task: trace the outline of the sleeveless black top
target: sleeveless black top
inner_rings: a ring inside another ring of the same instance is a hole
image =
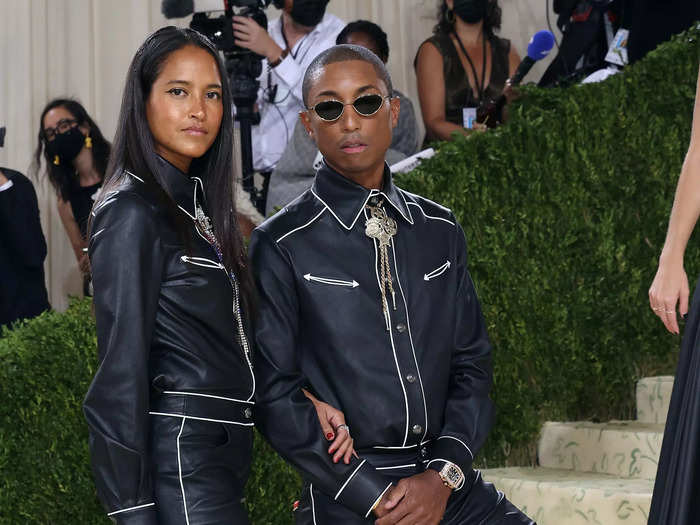
[[[509,39],[503,39],[493,35],[487,37],[491,50],[491,70],[489,79],[484,87],[483,100],[479,100],[475,95],[450,34],[438,33],[427,39],[421,46],[428,42],[432,43],[438,50],[443,58],[443,69],[445,85],[445,110],[446,120],[461,126],[463,122],[463,116],[462,111],[464,107],[477,107],[483,102],[487,102],[498,97],[501,93],[509,76],[509,56],[511,44]]]
[[[87,231],[88,221],[98,190],[102,187],[102,182],[89,186],[82,186],[75,184],[70,192],[69,200],[73,213],[75,219],[80,229],[82,237],[86,239]]]

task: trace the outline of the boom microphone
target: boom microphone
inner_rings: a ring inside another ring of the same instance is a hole
[[[553,33],[547,30],[541,30],[534,34],[528,45],[527,52],[527,56],[523,58],[516,71],[511,79],[511,84],[515,86],[519,85],[523,78],[530,70],[536,62],[546,57],[554,46],[555,39]]]

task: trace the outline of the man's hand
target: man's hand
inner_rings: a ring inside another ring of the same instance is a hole
[[[281,56],[283,50],[275,42],[263,28],[256,22],[252,18],[240,16],[233,16],[233,26],[235,41],[236,44],[267,58],[268,62],[273,62]]]
[[[438,473],[434,470],[429,469],[424,472],[401,480],[382,500],[375,511],[375,515],[380,519],[375,520],[375,525],[413,524],[418,523],[422,525],[437,525],[441,520],[444,514],[451,489],[444,485]]]
[[[0,186],[1,186],[8,182],[8,179],[0,169]]]

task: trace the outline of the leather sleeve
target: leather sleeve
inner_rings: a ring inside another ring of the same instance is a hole
[[[149,414],[149,356],[163,269],[163,256],[154,209],[137,194],[120,192],[103,201],[96,209],[89,244],[94,290],[94,308],[96,317],[99,365],[84,402],[84,412],[89,426],[91,459],[98,494],[111,518],[124,525],[157,525],[148,457]]]
[[[256,229],[251,239],[250,254],[258,292],[258,313],[256,323],[256,354],[255,366],[257,382],[256,425],[271,444],[282,456],[300,470],[303,476],[322,492],[363,517],[368,516],[374,504],[391,482],[366,461],[354,458],[348,466],[343,463],[334,464],[327,450],[330,444],[324,436],[314,406],[300,391],[308,382],[301,369],[299,361],[301,351],[298,345],[299,304],[291,262],[287,253],[262,230]]]
[[[429,467],[439,471],[446,461],[454,463],[465,473],[471,468],[474,457],[483,445],[492,426],[494,409],[489,395],[493,376],[491,348],[475,288],[467,267],[467,248],[463,230],[457,225],[456,230],[457,238],[455,260],[457,261],[458,287],[455,321],[456,325],[454,347],[451,360],[451,370],[448,396],[444,413],[444,423],[439,436],[435,441],[432,449]]]

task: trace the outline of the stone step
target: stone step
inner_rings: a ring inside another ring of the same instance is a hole
[[[645,377],[638,381],[636,387],[636,396],[637,420],[641,422],[648,423],[665,424],[669,406],[674,380],[674,376]]]
[[[640,478],[652,480],[655,478],[664,429],[663,425],[644,423],[633,421],[614,421],[609,423],[571,422],[548,422],[544,424],[538,447],[538,457],[540,466],[550,468],[605,474],[626,478]]]
[[[626,479],[598,473],[586,473],[557,469],[514,467],[515,468],[491,469],[482,471],[483,478],[491,482],[512,502],[540,525],[646,525],[653,491],[653,481],[644,479]]]

